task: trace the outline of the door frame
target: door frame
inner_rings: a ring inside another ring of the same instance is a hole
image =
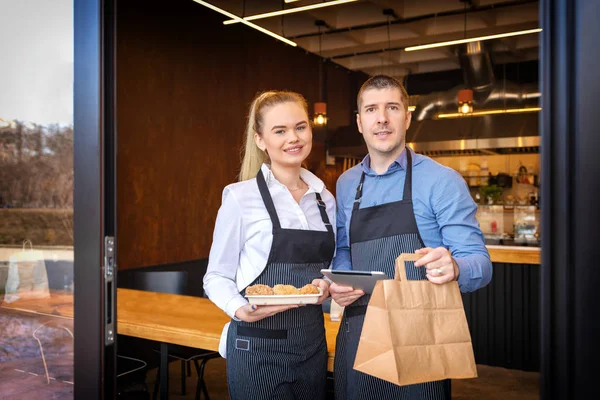
[[[74,0],[74,208],[74,280],[75,284],[74,301],[75,318],[74,363],[74,399],[112,399],[116,397],[116,284],[106,278],[105,252],[105,237],[110,236],[116,237],[116,159],[115,145],[116,141],[115,54],[116,46],[115,11],[115,0]],[[111,340],[106,328],[107,318],[115,322]]]
[[[600,283],[600,274],[595,272],[594,248],[599,210],[589,196],[599,195],[600,170],[595,144],[598,119],[594,106],[600,87],[596,69],[600,56],[595,42],[600,35],[594,12],[595,3],[581,0],[540,0],[541,41],[540,64],[543,111],[540,115],[542,138],[542,238],[541,303],[542,309],[541,334],[542,359],[541,398],[564,398],[595,393],[595,377],[591,362],[600,358],[600,347],[596,340],[600,332],[594,298]],[[106,346],[105,318],[104,236],[116,236],[116,210],[115,145],[116,141],[115,56],[115,0],[74,0],[74,170],[75,180],[74,201],[75,259],[75,398],[115,398],[116,344]]]
[[[600,321],[596,304],[600,278],[598,271],[596,253],[600,210],[596,200],[600,194],[600,159],[598,155],[598,123],[597,98],[600,93],[598,38],[600,31],[597,20],[600,15],[599,1],[575,0],[541,0],[540,5],[540,21],[542,29],[540,47],[540,66],[542,105],[540,116],[542,176],[541,185],[542,245],[541,292],[541,378],[540,393],[542,399],[580,399],[597,397],[597,364],[600,357]]]

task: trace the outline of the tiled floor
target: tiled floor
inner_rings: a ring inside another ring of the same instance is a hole
[[[513,399],[526,400],[532,400],[539,399],[539,373],[510,370],[502,368],[478,365],[479,378],[466,380],[456,380],[452,382],[453,399],[466,400],[501,400]],[[225,359],[213,359],[206,365],[205,378],[211,400],[224,400],[229,399],[227,391],[225,368]],[[191,378],[187,378],[187,396],[180,395],[180,366],[178,362],[170,363],[170,383],[169,390],[171,399],[194,399],[196,381],[194,372]],[[149,391],[152,391],[156,370],[149,372],[147,381]]]
[[[0,313],[0,399],[4,400],[37,399],[73,399],[73,321],[49,316],[43,316],[21,313],[12,310],[2,309]]]
[[[539,399],[538,390],[539,373],[518,371],[478,365],[479,378],[475,379],[453,381],[453,399],[466,400],[477,400],[481,399],[500,400],[512,399],[532,400]],[[5,383],[0,398],[13,400],[22,399],[32,400],[61,399],[73,399],[72,386],[55,380],[48,385],[40,385],[41,376],[36,376],[20,372],[16,369],[5,369],[2,378]],[[205,374],[208,390],[212,400],[224,400],[228,399],[224,359],[213,359],[207,365]],[[180,362],[172,362],[170,366],[170,398],[175,400],[180,399],[194,399],[196,382],[195,373],[186,380],[186,386],[187,394],[183,397],[180,392]],[[156,373],[156,369],[149,372],[147,382],[148,390],[152,392]]]
[[[46,379],[43,374],[32,373],[18,369],[8,367],[2,370],[2,382],[0,385],[0,399],[5,400],[37,400],[60,399],[62,400],[73,399],[73,384],[54,379],[47,383]]]

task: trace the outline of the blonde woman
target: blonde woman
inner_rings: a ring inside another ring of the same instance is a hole
[[[301,166],[310,153],[312,145],[312,134],[306,101],[301,95],[292,92],[270,91],[258,95],[252,102],[248,117],[245,149],[239,181],[224,188],[221,207],[218,213],[204,286],[207,296],[233,319],[225,328],[221,339],[220,354],[226,358],[229,390],[231,399],[325,399],[327,352],[321,303],[329,296],[329,283],[321,278],[320,269],[328,267],[334,254],[335,200],[321,180]],[[246,286],[258,284],[290,284],[300,288],[309,282],[323,289],[318,305],[298,306],[250,306],[244,296]]]

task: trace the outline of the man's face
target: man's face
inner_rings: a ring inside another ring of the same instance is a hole
[[[360,110],[357,115],[357,122],[358,128],[364,138],[370,154],[385,156],[396,153],[399,149],[403,149],[405,146],[406,131],[410,125],[411,119],[411,113],[406,110],[402,100],[400,89],[392,88],[394,89],[373,89],[367,90],[362,93]]]

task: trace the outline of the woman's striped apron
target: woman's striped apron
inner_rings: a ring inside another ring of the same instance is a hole
[[[298,399],[315,400],[324,399],[326,394],[327,350],[322,309],[320,305],[307,305],[280,313],[253,323],[231,320],[227,338],[227,371],[230,399]],[[259,170],[257,181],[260,192],[273,224],[273,241],[267,265],[262,274],[251,284],[263,284],[271,286],[278,284],[290,284],[299,288],[322,276],[320,270],[328,267],[334,254],[335,242],[333,230],[328,218],[325,204],[316,192],[317,205],[328,231],[282,229],[263,175]]]
[[[390,277],[395,276],[395,259],[402,253],[412,253],[416,250],[425,247],[418,231],[412,203],[412,159],[410,150],[406,147],[407,165],[406,176],[402,200],[394,202],[366,208],[359,208],[362,195],[362,189],[365,178],[364,171],[357,189],[350,224],[350,246],[353,269],[361,271],[383,271]],[[336,342],[336,353],[334,365],[335,395],[336,400],[371,399],[384,399],[427,400],[450,399],[450,380],[405,386],[399,386],[352,369],[354,362],[370,295],[364,295],[350,306],[346,307]],[[426,268],[415,268],[413,262],[407,262],[406,267],[408,280],[425,280]]]

